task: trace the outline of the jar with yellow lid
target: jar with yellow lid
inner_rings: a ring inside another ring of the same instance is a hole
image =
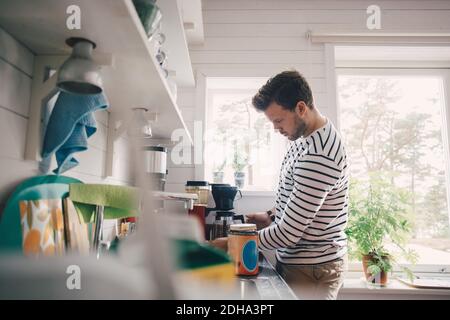
[[[187,181],[186,185],[185,186],[185,191],[188,193],[192,193],[197,194],[198,198],[199,199],[195,201],[195,204],[200,205],[205,205],[205,207],[208,203],[208,198],[210,190],[210,186],[208,182],[206,181]]]

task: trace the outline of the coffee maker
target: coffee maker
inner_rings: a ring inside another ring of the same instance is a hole
[[[211,192],[215,203],[215,207],[211,208],[210,207],[206,208],[206,233],[205,235],[207,240],[213,240],[217,238],[228,236],[229,226],[232,224],[241,223],[245,222],[243,215],[237,214],[233,211],[234,207],[234,201],[242,198],[242,193],[238,188],[227,184],[211,184]],[[235,199],[238,192],[241,197]]]

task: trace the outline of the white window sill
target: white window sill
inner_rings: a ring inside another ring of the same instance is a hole
[[[387,298],[391,295],[396,295],[400,296],[407,295],[419,295],[428,296],[426,295],[440,296],[450,299],[450,289],[435,288],[417,288],[409,286],[391,276],[391,277],[388,283],[385,287],[380,287],[372,286],[364,281],[363,274],[359,272],[349,272],[339,293],[344,295],[349,294],[371,295],[383,299],[383,295]]]
[[[276,196],[276,192],[274,191],[265,191],[247,190],[241,190],[243,196],[246,197],[250,196],[257,197],[274,197]]]

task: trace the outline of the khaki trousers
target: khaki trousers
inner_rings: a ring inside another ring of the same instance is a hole
[[[297,296],[299,299],[314,300],[336,300],[340,289],[343,283],[348,266],[347,255],[344,258],[328,263],[318,265],[304,266],[289,265],[278,262],[275,263],[277,272],[281,275]]]

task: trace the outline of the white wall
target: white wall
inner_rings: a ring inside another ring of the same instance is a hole
[[[38,164],[34,161],[25,161],[24,156],[28,118],[34,56],[32,52],[19,43],[4,30],[0,28],[0,212],[1,212],[9,195],[21,181],[38,174]],[[102,182],[116,184],[128,184],[132,182],[129,172],[127,141],[123,138],[119,141],[116,162],[114,169],[114,178],[105,180],[103,177],[104,173],[107,141],[108,114],[105,110],[95,114],[97,120],[98,130],[89,140],[89,149],[76,155],[81,165],[64,174],[65,175],[77,178],[85,182],[96,183]]]
[[[433,31],[450,32],[450,1],[388,0],[370,1],[352,0],[319,0],[315,1],[301,0],[205,0],[202,2],[205,40],[203,45],[190,46],[190,54],[194,70],[208,76],[270,76],[289,68],[295,68],[304,74],[310,82],[318,108],[335,123],[337,118],[337,111],[335,105],[334,93],[327,88],[327,67],[325,59],[325,46],[321,44],[311,44],[305,37],[306,30],[335,32],[342,31],[352,32],[366,31],[367,7],[373,4],[380,5],[382,32],[420,32]],[[178,101],[189,127],[193,127],[193,120],[202,117],[202,111],[194,113],[195,105],[201,105],[201,101],[196,101],[195,89],[186,89],[181,91]],[[181,191],[184,182],[195,177],[195,169],[191,166],[187,168],[172,167],[168,169],[174,175],[169,174],[168,190]],[[236,203],[238,210],[244,213],[268,208],[273,201],[273,197],[256,197],[248,196]]]

